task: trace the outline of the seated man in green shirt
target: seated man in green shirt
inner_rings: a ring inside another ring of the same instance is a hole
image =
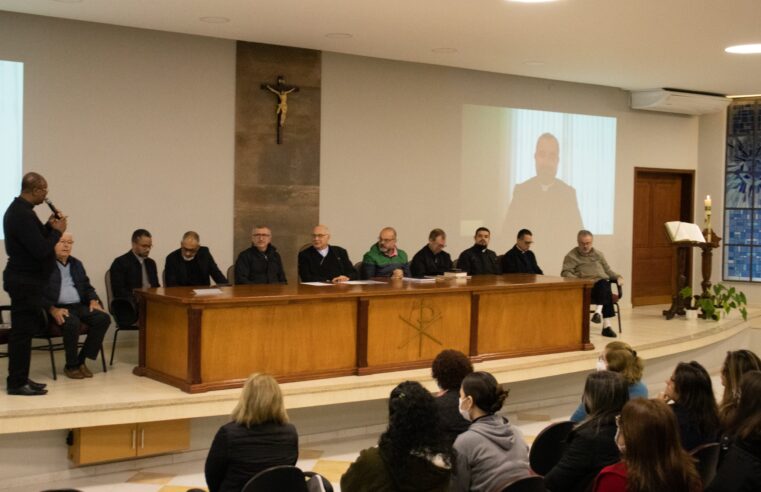
[[[405,277],[410,277],[410,272],[407,254],[396,246],[397,234],[394,228],[390,227],[385,227],[380,231],[378,240],[363,257],[362,272],[362,278],[367,279],[375,277],[389,277],[399,279]]]

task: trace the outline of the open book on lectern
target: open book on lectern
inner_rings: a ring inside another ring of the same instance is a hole
[[[672,242],[690,242],[705,243],[706,241],[704,236],[698,225],[691,223],[676,221],[673,221],[664,223],[668,236]]]

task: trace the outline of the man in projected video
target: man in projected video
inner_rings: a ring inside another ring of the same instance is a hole
[[[572,237],[579,230],[583,228],[582,220],[574,188],[556,177],[559,163],[560,147],[557,138],[550,133],[544,133],[538,137],[534,156],[536,176],[516,185],[513,192],[513,197],[507,212],[503,230],[513,235],[513,231],[525,228],[533,231],[537,238]]]

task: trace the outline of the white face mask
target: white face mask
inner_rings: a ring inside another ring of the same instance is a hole
[[[470,421],[472,420],[468,410],[464,410],[463,407],[463,402],[466,400],[463,398],[459,398],[458,410],[461,415],[465,420]]]
[[[603,371],[607,370],[607,365],[605,361],[601,356],[597,361],[596,366],[596,370],[599,371]]]

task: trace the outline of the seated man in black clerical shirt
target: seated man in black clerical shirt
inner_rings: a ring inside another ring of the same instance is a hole
[[[446,246],[446,234],[442,229],[436,228],[431,231],[429,235],[428,244],[415,254],[410,265],[412,277],[421,278],[425,276],[434,276],[441,275],[452,269],[452,261],[450,255],[443,250]]]
[[[313,228],[312,237],[312,245],[298,253],[298,273],[302,282],[325,282],[336,283],[357,280],[358,273],[352,264],[345,249],[329,244],[330,238],[330,230],[324,225],[319,225]]]
[[[458,269],[465,271],[469,275],[500,274],[500,268],[498,264],[496,253],[488,248],[490,237],[490,231],[485,227],[480,227],[476,230],[474,238],[475,244],[461,253],[458,260]]]
[[[287,282],[280,255],[271,243],[272,233],[269,227],[262,225],[256,225],[251,232],[252,246],[239,254],[235,264],[235,284],[286,284]]]
[[[188,231],[182,236],[181,247],[168,255],[165,262],[165,287],[182,286],[210,286],[210,276],[216,284],[226,284],[227,280],[216,264],[208,248],[200,245],[199,235],[194,231]]]
[[[111,310],[119,326],[130,326],[137,322],[138,316],[138,305],[132,290],[142,288],[155,288],[160,286],[157,273],[157,267],[155,261],[148,257],[152,246],[152,237],[149,231],[142,229],[136,229],[132,235],[132,245],[131,250],[114,260],[110,268],[112,295]]]
[[[516,244],[508,251],[503,256],[501,262],[501,269],[503,273],[526,273],[543,275],[543,272],[537,263],[536,257],[530,249],[533,242],[533,236],[530,230],[526,229],[522,229],[518,232]]]
[[[100,350],[104,336],[111,322],[111,318],[104,310],[95,289],[91,284],[81,261],[71,255],[74,237],[66,231],[55,246],[57,268],[53,270],[43,296],[43,306],[49,314],[51,320],[61,327],[66,363],[64,372],[67,377],[74,379],[90,378],[94,375],[85,364],[87,358],[95,360]],[[81,350],[77,353],[80,326],[82,322],[90,328]]]

